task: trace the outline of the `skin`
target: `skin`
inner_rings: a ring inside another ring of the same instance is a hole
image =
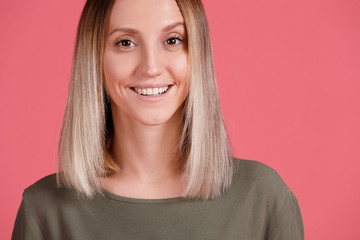
[[[183,17],[175,1],[167,0],[117,0],[111,13],[103,65],[105,77],[105,87],[110,97],[114,126],[113,157],[120,167],[121,171],[101,180],[102,187],[115,194],[127,197],[140,198],[165,198],[181,196],[184,188],[181,178],[181,173],[174,166],[178,155],[177,150],[182,129],[182,116],[179,109],[188,93],[187,86],[187,63],[186,34]],[[169,90],[164,94],[157,96],[143,96],[134,91],[134,88],[164,87],[170,86]]]

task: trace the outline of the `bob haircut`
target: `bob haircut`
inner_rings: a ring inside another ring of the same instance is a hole
[[[111,156],[111,144],[113,136],[113,125],[109,98],[104,88],[103,57],[110,16],[115,0],[88,0],[85,5],[79,22],[73,59],[72,72],[67,102],[59,144],[57,180],[58,184],[75,189],[86,196],[91,197],[102,191],[98,177],[105,177],[120,170]],[[231,149],[227,133],[224,124],[217,92],[209,30],[205,12],[201,0],[175,0],[183,16],[187,34],[189,94],[182,105],[183,121],[183,127],[182,136],[179,143],[179,156],[176,164],[182,171],[183,180],[186,187],[182,196],[186,198],[207,199],[216,198],[231,185],[233,170],[233,161]]]

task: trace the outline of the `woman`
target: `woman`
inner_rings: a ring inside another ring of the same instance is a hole
[[[14,228],[13,239],[270,239],[303,239],[303,227],[299,207],[295,197],[275,171],[258,162],[233,159],[221,114],[215,82],[209,33],[205,13],[200,0],[128,0],[106,1],[88,0],[83,10],[78,29],[70,88],[59,148],[59,174],[45,177],[25,190]]]

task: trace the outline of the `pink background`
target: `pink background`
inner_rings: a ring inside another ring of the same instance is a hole
[[[306,239],[360,239],[359,217],[360,211],[360,57],[360,2],[355,0],[305,0],[299,1],[277,0],[204,0],[212,35],[217,79],[225,119],[236,157],[259,160],[276,169],[294,192],[299,200],[304,220]],[[57,145],[66,99],[76,27],[84,0],[67,0],[51,1],[47,0],[19,1],[0,0],[0,105],[1,199],[0,239],[9,239],[23,189],[40,178],[55,171]]]

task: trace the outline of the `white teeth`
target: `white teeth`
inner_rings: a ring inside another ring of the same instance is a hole
[[[156,88],[134,88],[134,90],[138,93],[142,95],[151,96],[157,96],[157,95],[165,93],[169,88],[169,86],[164,86],[166,87]]]

